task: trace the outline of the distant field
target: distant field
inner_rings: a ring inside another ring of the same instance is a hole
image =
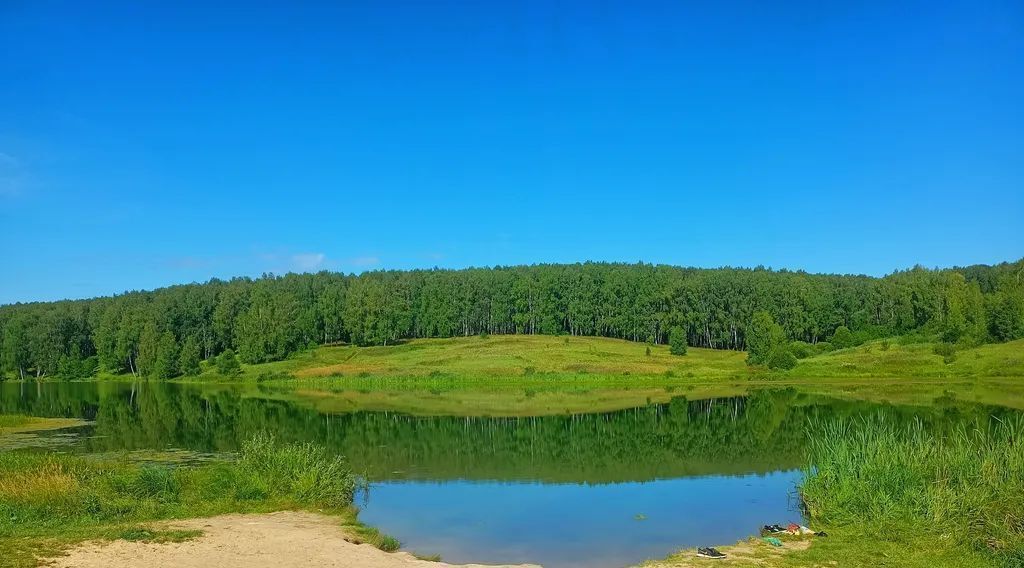
[[[421,340],[385,347],[325,346],[284,361],[252,366],[243,365],[243,376],[229,381],[266,383],[288,389],[279,396],[299,400],[324,412],[387,410],[420,414],[485,415],[499,416],[555,414],[611,410],[661,402],[683,394],[692,400],[740,395],[754,389],[791,387],[809,394],[903,404],[929,404],[942,397],[1024,409],[1024,340],[959,351],[955,361],[946,365],[930,343],[900,345],[893,339],[885,349],[881,341],[801,360],[795,369],[779,372],[746,365],[746,353],[692,348],[686,356],[672,356],[666,347],[605,338],[536,336],[475,337]],[[226,381],[210,369],[192,381]]]
[[[800,361],[796,368],[785,373],[785,376],[818,378],[835,377],[862,377],[885,378],[912,377],[957,378],[990,377],[1024,377],[1024,340],[995,344],[987,344],[979,347],[957,351],[953,363],[945,363],[942,356],[934,354],[934,343],[915,343],[901,346],[897,340],[879,340],[856,347],[823,354]]]
[[[667,346],[646,344],[606,338],[513,335],[501,336],[415,340],[388,347],[324,346],[284,361],[243,367],[246,378],[285,373],[301,379],[332,377],[384,378],[455,377],[462,379],[537,379],[602,377],[634,380],[638,377],[667,379],[680,378],[745,380],[762,378],[779,380],[809,378],[939,378],[1024,377],[1024,340],[960,350],[952,363],[945,363],[942,356],[934,353],[932,343],[900,344],[897,340],[875,341],[859,346],[802,359],[791,371],[774,371],[746,365],[744,352],[693,348],[684,356],[671,355]],[[211,370],[202,377],[216,377]]]
[[[462,378],[506,378],[542,375],[657,376],[675,375],[707,378],[744,377],[752,372],[745,363],[746,356],[743,352],[691,348],[686,356],[672,356],[667,347],[605,338],[513,335],[501,336],[414,340],[398,345],[383,347],[322,347],[285,361],[245,367],[246,374],[288,372],[299,378],[338,376],[355,377],[422,377],[439,374],[452,375]]]

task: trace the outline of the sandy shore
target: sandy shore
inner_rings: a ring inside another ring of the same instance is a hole
[[[184,542],[160,544],[122,541],[83,544],[68,551],[66,555],[52,560],[51,566],[62,568],[251,568],[448,568],[450,564],[420,560],[405,552],[387,553],[367,544],[357,544],[347,541],[337,519],[312,513],[287,511],[263,515],[229,515],[164,523],[154,527],[204,531],[201,537]],[[462,565],[466,568],[486,568],[483,564]]]

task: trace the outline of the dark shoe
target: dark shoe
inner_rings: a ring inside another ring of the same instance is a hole
[[[777,524],[773,524],[771,525],[764,525],[761,529],[762,535],[775,534],[781,533],[786,531],[786,529]]]
[[[697,548],[697,556],[699,557],[713,559],[723,559],[727,556],[716,549],[712,547],[707,547],[705,548]]]

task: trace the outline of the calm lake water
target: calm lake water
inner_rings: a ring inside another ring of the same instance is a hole
[[[761,391],[746,397],[692,401],[679,397],[668,403],[604,413],[516,418],[445,416],[422,417],[390,412],[320,413],[285,390],[155,383],[49,383],[41,385],[0,384],[0,413],[85,418],[92,424],[75,429],[18,438],[16,446],[37,446],[39,450],[90,453],[125,452],[139,460],[208,460],[233,451],[250,433],[266,429],[289,441],[316,441],[345,456],[371,481],[371,489],[361,501],[361,519],[398,538],[409,551],[441,555],[448,562],[537,563],[551,568],[579,566],[618,567],[665,555],[683,547],[729,543],[756,533],[760,524],[802,522],[795,491],[802,476],[808,424],[827,419],[853,420],[878,412],[895,421],[921,421],[926,427],[941,430],[965,420],[991,420],[1014,411],[941,399],[928,408],[882,405],[802,395],[792,391]]]

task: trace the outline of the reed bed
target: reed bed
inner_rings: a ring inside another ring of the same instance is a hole
[[[810,425],[809,463],[801,492],[809,516],[817,523],[835,526],[857,525],[875,529],[882,539],[893,532],[926,532],[939,535],[953,546],[967,546],[990,553],[1006,565],[1024,565],[1024,416],[956,425],[940,432],[927,428],[920,422],[899,426],[885,420],[881,415],[858,420],[831,421]]]

